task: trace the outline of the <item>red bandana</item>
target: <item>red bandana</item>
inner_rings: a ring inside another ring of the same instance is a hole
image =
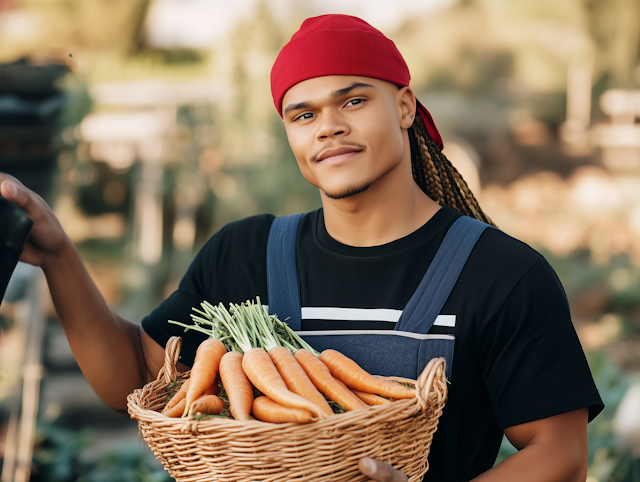
[[[401,87],[409,85],[410,75],[407,65],[394,43],[380,32],[361,19],[345,15],[324,15],[305,20],[300,29],[282,49],[275,62],[271,72],[271,91],[276,108],[282,117],[282,100],[286,92],[293,86],[305,80],[317,77],[332,75],[348,75],[375,78],[395,84]],[[443,142],[429,111],[417,100],[417,108],[430,136],[442,149]]]

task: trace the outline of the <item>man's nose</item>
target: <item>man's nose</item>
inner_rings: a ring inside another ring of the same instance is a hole
[[[316,136],[318,141],[323,142],[334,137],[344,136],[348,134],[350,131],[349,127],[344,118],[337,113],[331,111],[321,112],[320,124]]]

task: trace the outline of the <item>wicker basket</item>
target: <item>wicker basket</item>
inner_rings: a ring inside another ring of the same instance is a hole
[[[198,421],[168,418],[159,413],[166,403],[169,383],[188,379],[190,373],[177,373],[176,366],[181,346],[180,337],[171,337],[166,346],[165,363],[156,380],[133,392],[128,398],[128,408],[131,418],[138,420],[141,435],[168,472],[178,481],[299,481],[362,481],[369,480],[357,470],[360,457],[368,456],[385,461],[406,474],[410,481],[421,481],[428,468],[428,456],[432,439],[446,400],[447,388],[444,373],[444,358],[432,359],[417,381],[417,398],[396,401],[392,403],[334,415],[324,420],[307,424],[274,424],[257,421],[237,421],[230,419],[211,419]]]

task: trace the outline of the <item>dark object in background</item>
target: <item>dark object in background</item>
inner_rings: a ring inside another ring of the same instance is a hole
[[[4,297],[5,291],[32,228],[33,222],[21,209],[9,201],[0,196],[0,304]]]
[[[60,90],[58,83],[69,71],[67,65],[56,60],[45,63],[37,63],[25,59],[8,64],[0,64],[0,171],[10,174],[17,178],[26,186],[47,200],[55,171],[57,158],[60,149],[54,141],[58,125],[58,119],[68,101],[66,94]]]

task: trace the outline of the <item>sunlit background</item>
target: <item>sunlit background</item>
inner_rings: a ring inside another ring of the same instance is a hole
[[[286,214],[319,208],[319,196],[298,171],[270,96],[269,71],[278,52],[305,17],[326,13],[346,13],[362,17],[395,41],[410,67],[413,88],[432,114],[445,138],[445,152],[468,181],[484,209],[503,230],[540,250],[557,270],[569,298],[576,327],[607,408],[590,427],[589,482],[640,482],[640,3],[636,0],[235,0],[0,0],[0,170],[13,174],[44,197],[57,214],[109,304],[126,317],[138,321],[173,290],[199,247],[224,223],[258,213]],[[0,453],[3,457],[2,481],[162,481],[170,479],[138,439],[136,423],[113,414],[94,395],[73,360],[38,270],[19,264],[0,310]],[[504,442],[500,458],[514,450]]]

